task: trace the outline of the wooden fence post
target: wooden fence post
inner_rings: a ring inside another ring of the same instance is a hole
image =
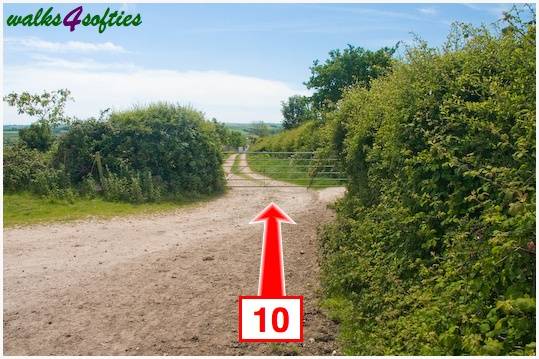
[[[95,155],[95,159],[99,177],[101,186],[102,186],[102,189],[104,185],[103,172],[101,160],[100,153],[98,150]]]

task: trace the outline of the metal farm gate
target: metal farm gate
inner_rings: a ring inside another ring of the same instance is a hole
[[[321,156],[314,152],[225,152],[228,158],[224,165],[228,187],[320,187],[343,186],[347,179],[341,168],[339,159]]]

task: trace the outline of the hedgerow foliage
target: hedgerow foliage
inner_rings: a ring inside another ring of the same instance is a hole
[[[250,150],[255,151],[313,151],[321,146],[321,137],[320,124],[315,121],[308,121],[296,128],[269,136],[259,138],[251,147]]]
[[[391,48],[387,47],[374,51],[349,45],[343,50],[333,50],[329,52],[329,58],[322,63],[316,60],[310,69],[311,73],[310,79],[304,83],[308,88],[314,90],[313,94],[310,99],[314,107],[320,110],[325,109],[332,109],[337,102],[342,98],[343,91],[350,86],[358,85],[365,87],[369,87],[370,82],[390,71],[392,64],[392,56],[395,52],[399,44]]]
[[[58,151],[55,157],[56,161],[64,165],[73,182],[80,183],[87,175],[99,180],[95,154],[99,152],[104,174],[104,194],[114,200],[123,200],[130,199],[134,201],[151,200],[162,195],[177,197],[187,194],[208,194],[223,190],[224,183],[221,162],[220,144],[212,124],[204,120],[202,113],[191,109],[163,103],[112,114],[106,122],[91,120],[74,123],[66,134],[59,139]]]
[[[71,123],[67,132],[59,136],[51,150],[45,154],[21,144],[8,148],[4,154],[4,187],[7,192],[29,191],[42,195],[64,196],[66,191],[74,190],[87,197],[102,195],[108,200],[137,202],[177,199],[221,192],[224,188],[224,177],[222,169],[221,141],[213,123],[205,120],[201,113],[192,109],[164,103],[161,103],[114,114],[105,120],[90,119]]]
[[[331,120],[339,135],[333,134],[333,149],[341,155],[350,178],[348,196],[337,205],[337,221],[326,229],[322,241],[324,279],[330,311],[341,323],[342,342],[346,354],[453,354],[494,355],[535,353],[535,173],[536,69],[535,22],[523,24],[511,24],[501,32],[460,26],[455,28],[445,48],[437,50],[422,44],[409,49],[403,62],[395,65],[391,74],[373,81],[370,88],[357,87],[346,92]]]
[[[4,170],[3,184],[5,192],[14,192],[22,190],[29,191],[39,195],[50,196],[62,196],[70,199],[73,195],[70,186],[69,180],[62,169],[51,168],[51,164],[50,156],[34,148],[30,148],[23,144],[18,144],[13,146],[6,146],[4,150],[3,162]]]

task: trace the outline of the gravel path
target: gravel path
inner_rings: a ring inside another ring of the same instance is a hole
[[[335,325],[318,309],[319,287],[316,232],[318,225],[331,219],[332,213],[326,206],[343,193],[342,187],[316,191],[299,188],[231,188],[225,195],[215,200],[161,214],[32,226],[4,230],[4,354],[11,355],[191,355],[289,354],[328,355],[336,349],[334,341]],[[283,225],[287,294],[305,295],[305,343],[289,345],[241,344],[237,343],[237,295],[256,294],[260,259],[262,225],[248,225],[249,221],[272,200],[296,221],[297,225]],[[235,155],[226,160],[231,165]],[[230,179],[239,177],[228,173]],[[241,163],[246,165],[242,154]]]

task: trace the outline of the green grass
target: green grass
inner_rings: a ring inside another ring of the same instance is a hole
[[[308,187],[322,188],[340,186],[344,185],[344,182],[329,178],[330,174],[320,174],[313,177],[310,176],[309,162],[282,157],[280,158],[273,155],[265,154],[256,154],[252,153],[247,155],[248,164],[253,171],[276,180],[282,181],[293,184]],[[337,176],[342,178],[342,174]],[[324,171],[332,170],[329,168]]]
[[[231,173],[237,175],[242,175],[242,173],[240,171],[240,166],[239,168],[240,162],[240,155],[236,155],[235,159],[234,160],[233,164],[231,168]]]
[[[248,180],[258,183],[263,183],[263,180],[257,179],[241,171],[246,168],[241,168],[240,165],[241,161],[240,156],[242,155],[238,154],[235,158],[233,164],[231,168],[231,173]],[[241,184],[246,184],[243,180]]]
[[[4,227],[8,227],[18,225],[27,225],[47,222],[68,221],[93,217],[102,218],[139,214],[149,214],[174,210],[174,209],[192,204],[198,201],[202,201],[210,199],[212,197],[202,197],[196,200],[189,200],[173,202],[167,202],[135,204],[120,202],[109,202],[99,198],[93,199],[88,199],[78,198],[72,203],[60,200],[53,200],[46,198],[40,197],[27,193],[19,193],[17,194],[4,194],[3,202],[4,206],[3,218],[4,222]]]

